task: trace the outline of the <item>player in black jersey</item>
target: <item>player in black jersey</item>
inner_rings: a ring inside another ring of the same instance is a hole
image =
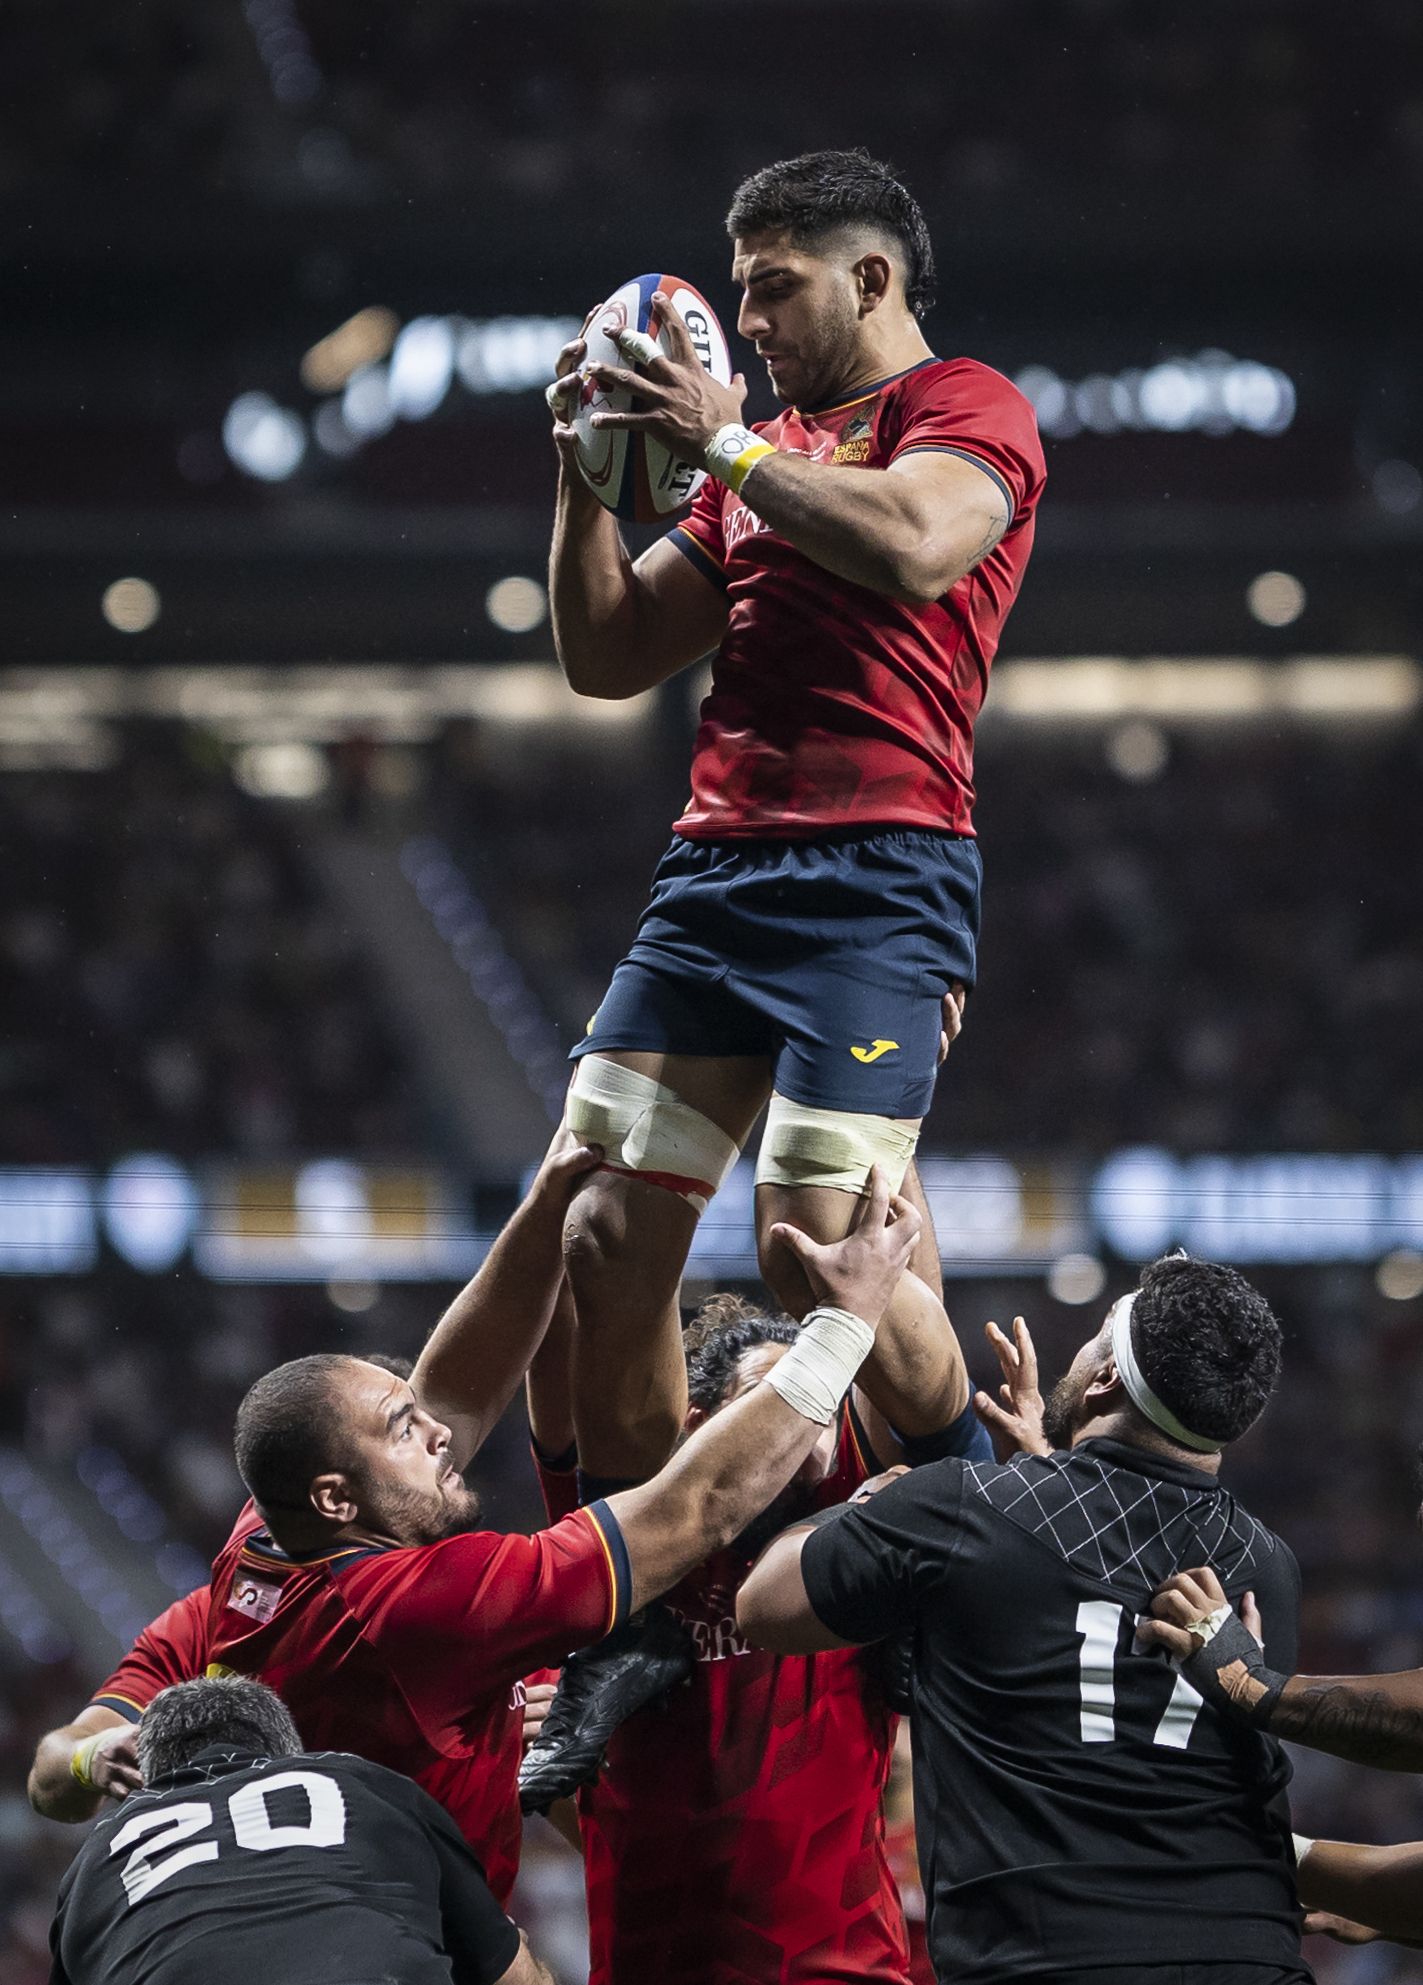
[[[1221,1450],[1257,1419],[1279,1375],[1281,1330],[1263,1299],[1231,1269],[1176,1256],[1152,1264],[1078,1355],[1044,1408],[1045,1451],[994,1464],[948,1460],[923,1467],[825,1521],[786,1532],[767,1549],[741,1593],[739,1621],[752,1640],[788,1652],[875,1641],[906,1628],[914,1633],[914,1773],[919,1852],[937,1975],[963,1985],[1026,1977],[1122,1985],[1283,1985],[1310,1978],[1302,1963],[1286,1787],[1290,1769],[1277,1741],[1209,1711],[1161,1652],[1137,1649],[1136,1628],[1162,1578],[1188,1564],[1215,1563],[1230,1593],[1254,1592],[1271,1646],[1291,1662],[1297,1633],[1298,1571],[1290,1551],[1217,1484]]]
[[[51,1985],[319,1985],[553,1985],[490,1893],[473,1855],[450,1817],[411,1780],[366,1760],[340,1753],[305,1753],[281,1698],[259,1683],[234,1679],[186,1681],[157,1695],[138,1726],[138,1755],[145,1785],[91,1832],[63,1880],[51,1938]]]

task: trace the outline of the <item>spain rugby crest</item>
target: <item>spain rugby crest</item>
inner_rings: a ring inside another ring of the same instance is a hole
[[[851,418],[846,424],[831,457],[832,465],[866,462],[873,445],[873,422],[872,411],[862,411]]]

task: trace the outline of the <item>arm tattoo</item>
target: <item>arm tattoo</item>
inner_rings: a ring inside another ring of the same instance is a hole
[[[1397,1701],[1383,1688],[1365,1686],[1366,1677],[1357,1682],[1328,1680],[1286,1689],[1274,1706],[1267,1723],[1272,1735],[1302,1743],[1376,1768],[1417,1771],[1423,1764],[1423,1700],[1410,1704]]]

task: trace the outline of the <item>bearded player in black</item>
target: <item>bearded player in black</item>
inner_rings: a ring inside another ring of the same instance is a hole
[[[1162,1652],[1137,1646],[1137,1626],[1161,1580],[1185,1566],[1214,1563],[1229,1594],[1254,1593],[1271,1649],[1292,1666],[1297,1633],[1299,1574],[1290,1551],[1217,1484],[1221,1450],[1255,1422],[1279,1377],[1281,1329],[1262,1297],[1228,1267],[1175,1257],[1153,1263],[1077,1356],[1042,1411],[1043,1440],[1005,1464],[948,1460],[919,1468],[866,1501],[785,1533],[767,1549],[740,1593],[739,1621],[751,1640],[789,1653],[873,1641],[908,1629],[914,1642],[914,1777],[919,1851],[936,1973],[961,1985],[1028,1977],[1097,1985],[1293,1985],[1310,1977],[1302,1962],[1283,1754],[1277,1741],[1207,1708]]]
[[[91,1831],[63,1880],[51,1936],[51,1985],[368,1985],[554,1985],[487,1888],[477,1861],[450,1816],[411,1780],[362,1758],[340,1753],[306,1753],[281,1697],[260,1683],[236,1678],[186,1681],[155,1696],[138,1726],[137,1752],[145,1785]]]

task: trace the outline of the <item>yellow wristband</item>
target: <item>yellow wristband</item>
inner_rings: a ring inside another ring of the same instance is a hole
[[[105,1733],[99,1732],[77,1742],[70,1758],[70,1773],[82,1788],[91,1791],[99,1791],[90,1774],[93,1757]]]
[[[706,449],[704,458],[708,472],[722,481],[735,493],[739,493],[746,478],[755,464],[777,450],[741,423],[728,423],[715,434]]]

